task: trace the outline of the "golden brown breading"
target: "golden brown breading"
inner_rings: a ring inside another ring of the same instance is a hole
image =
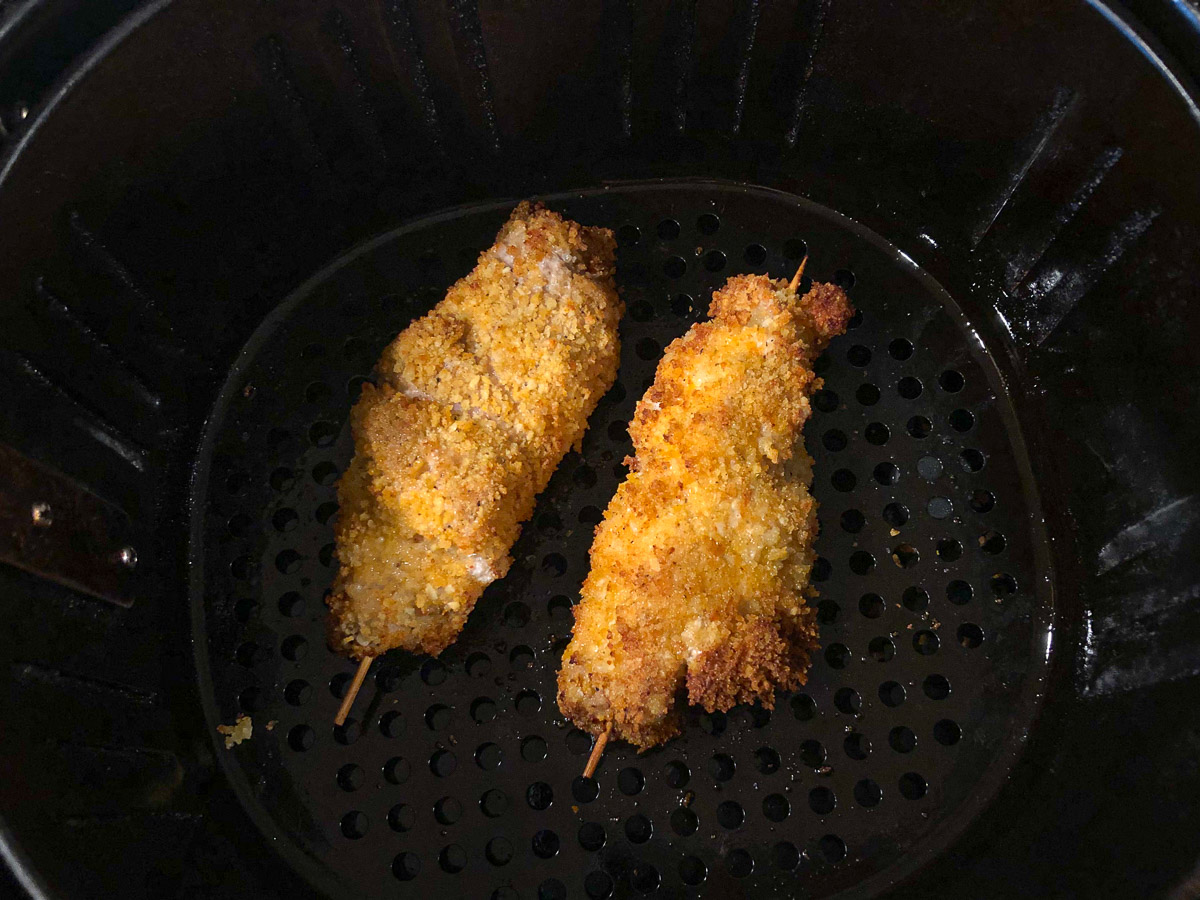
[[[812,460],[804,450],[801,431],[810,413],[809,396],[821,384],[812,371],[813,361],[834,335],[843,332],[852,311],[844,292],[831,285],[817,285],[801,299],[783,282],[760,276],[736,276],[713,296],[708,322],[698,324],[667,348],[651,387],[638,405],[630,429],[635,449],[630,473],[609,505],[596,533],[573,634],[559,676],[559,707],[578,726],[598,735],[611,726],[612,734],[647,749],[678,732],[677,692],[685,686],[689,701],[711,711],[757,700],[771,707],[775,689],[803,685],[817,633],[814,611],[805,601],[817,532],[816,505],[809,492]]]
[[[356,659],[399,647],[437,654],[454,640],[486,585],[508,572],[509,551],[541,490],[567,450],[581,441],[590,412],[615,379],[619,353],[617,326],[623,310],[612,280],[615,243],[609,230],[583,227],[523,202],[470,274],[451,287],[442,303],[402,332],[383,353],[376,368],[377,386],[366,385],[350,419],[357,453],[339,485],[340,510],[336,530],[340,569],[330,599],[330,644]]]

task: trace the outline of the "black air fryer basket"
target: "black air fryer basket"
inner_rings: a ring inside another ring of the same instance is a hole
[[[18,0],[0,5],[0,386],[0,760],[0,887],[30,898],[689,897],[1196,897],[1200,892],[1200,140],[1200,14],[1189,0],[901,3],[832,0],[309,2],[286,0]],[[592,740],[558,713],[554,688],[595,525],[625,472],[629,420],[666,345],[704,317],[711,292],[737,271],[789,276],[807,254],[807,277],[845,286],[859,313],[817,364],[824,381],[806,431],[822,513],[816,581],[822,644],[804,689],[724,714],[689,710],[682,736],[643,755],[614,742],[592,781],[580,776]],[[377,661],[346,725],[331,724],[355,667],[325,647],[323,594],[332,580],[336,480],[353,451],[346,416],[382,347],[469,269],[518,199],[529,198],[618,234],[618,281],[626,306],[619,380],[594,413],[582,449],[564,459],[515,548],[512,572],[487,590],[460,639],[436,660],[394,652]],[[242,719],[253,734],[230,748],[219,729]]]

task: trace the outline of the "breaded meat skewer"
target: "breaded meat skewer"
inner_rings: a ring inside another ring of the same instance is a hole
[[[436,655],[455,640],[486,584],[504,576],[511,563],[509,551],[541,491],[567,450],[581,441],[590,413],[615,380],[619,355],[617,326],[623,311],[613,283],[615,241],[607,229],[582,227],[548,210],[521,203],[469,275],[457,282],[431,312],[412,323],[385,349],[376,367],[376,385],[366,385],[350,416],[356,454],[340,483],[336,543],[340,568],[328,600],[330,646],[362,663],[337,720],[340,725],[373,657],[396,647]]]
[[[776,689],[803,685],[818,636],[809,583],[817,531],[816,504],[809,492],[812,461],[803,447],[802,429],[810,413],[809,396],[821,385],[811,366],[832,337],[843,332],[853,311],[843,290],[820,283],[800,298],[793,283],[745,275],[733,277],[712,298],[709,321],[697,324],[667,348],[650,389],[637,406],[630,431],[635,450],[629,472],[597,528],[572,639],[565,651],[558,681],[560,710],[579,727],[598,737],[590,769],[611,734],[645,749],[671,738],[679,729],[678,693],[711,712],[758,700],[770,708]]]

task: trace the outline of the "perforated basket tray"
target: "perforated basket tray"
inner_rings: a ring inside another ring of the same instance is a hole
[[[734,892],[761,896],[869,893],[917,868],[961,832],[1003,781],[1037,708],[1051,613],[1041,520],[1020,436],[996,369],[952,299],[896,249],[848,219],[792,196],[725,183],[633,185],[545,199],[569,217],[618,230],[618,282],[627,305],[619,381],[592,416],[582,453],[564,459],[516,546],[511,574],[488,589],[459,640],[436,661],[395,652],[378,661],[344,729],[331,723],[354,666],[325,648],[323,595],[332,578],[336,478],[353,453],[346,416],[382,347],[472,266],[513,205],[510,201],[458,210],[414,222],[355,250],[305,284],[255,331],[223,388],[207,429],[194,486],[191,601],[209,726],[252,715],[253,738],[219,755],[244,805],[281,854],[319,888],[337,896],[592,897]],[[860,313],[818,364],[826,383],[806,431],[823,529],[818,544],[822,648],[803,692],[778,696],[774,711],[756,707],[709,715],[691,710],[682,736],[644,756],[621,744],[609,747],[593,784],[579,778],[591,739],[566,723],[555,705],[555,680],[596,523],[624,473],[621,460],[631,451],[626,425],[666,345],[704,315],[711,292],[737,271],[789,276],[807,251],[810,276],[846,286]]]

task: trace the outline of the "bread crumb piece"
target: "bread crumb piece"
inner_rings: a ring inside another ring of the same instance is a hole
[[[230,749],[248,739],[252,736],[253,727],[251,718],[245,714],[238,717],[234,725],[217,725],[217,731],[224,736],[225,749]]]

